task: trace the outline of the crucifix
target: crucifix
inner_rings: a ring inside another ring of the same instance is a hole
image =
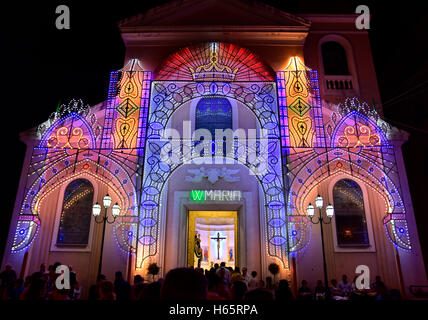
[[[217,248],[218,258],[217,258],[219,261],[220,257],[219,258],[220,250],[220,241],[226,239],[226,237],[220,237],[219,231],[217,234],[217,237],[212,237],[210,238],[216,241],[217,241]]]

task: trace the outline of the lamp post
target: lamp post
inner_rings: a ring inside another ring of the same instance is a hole
[[[100,260],[99,262],[98,275],[102,274],[101,273],[102,265],[103,249],[104,245],[105,231],[106,223],[113,224],[120,213],[120,207],[117,202],[112,208],[112,215],[113,219],[109,221],[108,214],[108,209],[110,208],[112,200],[110,196],[107,193],[103,200],[103,205],[105,209],[104,217],[103,215],[100,220],[99,218],[101,211],[101,206],[98,202],[93,205],[92,212],[96,223],[103,223],[102,239],[101,246]]]
[[[334,208],[330,203],[326,207],[326,214],[327,218],[323,218],[322,210],[324,202],[322,197],[319,194],[315,200],[315,204],[319,211],[319,216],[317,220],[314,219],[315,212],[315,208],[310,202],[307,208],[307,213],[312,223],[316,224],[320,223],[321,232],[322,252],[323,257],[324,279],[325,285],[326,295],[329,295],[328,282],[326,263],[325,254],[324,239],[323,228],[323,224],[330,224],[334,213]]]

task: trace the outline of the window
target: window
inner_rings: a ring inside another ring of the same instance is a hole
[[[346,52],[344,48],[338,43],[333,41],[329,41],[322,44],[321,49],[324,68],[324,75],[349,75],[349,71],[348,66]]]
[[[71,182],[66,188],[64,193],[64,197],[57,239],[57,245],[87,245],[88,241],[92,214],[92,210],[94,191],[92,184],[87,179],[78,179]]]
[[[333,189],[333,196],[335,212],[335,217],[337,240],[339,246],[346,246],[350,247],[355,246],[369,246],[369,242],[367,225],[364,206],[364,202],[362,190],[357,183],[349,179],[343,179],[336,183]]]
[[[229,100],[225,98],[219,97],[211,97],[207,98],[202,98],[198,103],[196,109],[195,130],[200,129],[205,129],[209,130],[211,134],[213,140],[215,137],[215,129],[221,129],[223,130],[228,129],[232,129],[232,109]]]

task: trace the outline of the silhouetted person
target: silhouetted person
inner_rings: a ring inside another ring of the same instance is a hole
[[[169,271],[164,280],[161,290],[161,300],[190,301],[207,300],[208,282],[205,276],[197,271],[190,268],[177,268]]]
[[[312,293],[307,284],[307,282],[306,280],[302,280],[301,286],[298,291],[298,299],[300,300],[309,301],[307,300],[312,300]]]
[[[139,300],[150,301],[156,301],[160,300],[161,288],[161,283],[160,281],[156,281],[144,286],[139,297]]]
[[[245,293],[244,298],[245,301],[272,301],[274,300],[274,296],[272,291],[265,288],[256,288],[256,289],[248,291]]]
[[[6,265],[6,267],[4,271],[0,273],[0,278],[1,282],[0,287],[0,299],[12,299],[14,295],[14,288],[15,282],[17,278],[16,272],[13,270],[11,265]]]
[[[273,280],[272,277],[268,276],[267,278],[266,276],[266,289],[273,290],[274,288]]]
[[[286,301],[290,302],[293,301],[293,297],[288,281],[283,279],[284,280],[280,280],[278,284],[278,287],[275,293],[275,300],[277,301],[281,301],[285,302]]]
[[[257,272],[256,271],[252,271],[251,273],[251,277],[248,282],[248,289],[251,290],[257,288],[258,284],[257,276]]]
[[[347,280],[347,276],[343,274],[342,279],[338,284],[338,287],[341,291],[343,296],[348,297],[350,297],[353,291],[352,284],[352,283]]]
[[[236,281],[234,281],[232,287],[232,297],[234,301],[242,301],[245,293],[246,293],[247,289],[247,286],[245,282],[240,280]]]
[[[96,284],[92,285],[89,289],[89,300],[97,300],[99,297],[100,285],[101,287],[102,282],[106,280],[106,279],[105,275],[101,274],[100,273],[97,277]]]
[[[139,296],[145,284],[144,283],[144,278],[140,275],[135,275],[134,278],[134,283],[132,287],[131,288],[131,298],[132,300],[136,300]]]
[[[236,281],[244,281],[244,277],[242,276],[240,272],[240,268],[239,267],[235,267],[234,271],[231,274],[230,280],[232,283]]]
[[[70,295],[69,293],[70,298],[73,298],[75,289],[77,282],[77,275],[73,270],[71,265],[69,265],[68,268],[69,268],[69,272],[70,290]]]
[[[385,288],[386,291],[386,287],[384,283],[384,282],[381,281],[381,277],[380,276],[376,276],[375,279],[375,283],[374,281],[371,285],[371,287],[373,290],[377,290],[375,289],[380,286]]]
[[[207,299],[210,300],[225,300],[225,298],[220,295],[221,290],[220,292],[221,287],[220,287],[222,283],[218,275],[214,272],[210,272],[207,276],[208,284],[208,294]]]
[[[28,288],[23,291],[20,297],[20,300],[45,300],[46,296],[46,283],[47,282],[42,279],[42,275],[40,272],[36,272],[32,274],[31,278],[31,282]]]
[[[330,293],[330,297],[334,300],[341,300],[343,299],[343,295],[341,290],[338,287],[337,280],[335,279],[330,280],[331,284],[329,288]]]
[[[20,296],[25,289],[24,284],[24,280],[20,278],[16,280],[14,288],[13,297],[12,299],[14,300],[18,300]]]
[[[316,287],[314,289],[314,300],[325,300],[326,298],[326,290],[324,286],[322,281],[318,279]]]
[[[248,285],[250,278],[248,274],[248,269],[245,267],[243,267],[242,270],[242,276],[244,279],[244,280],[246,283]]]
[[[100,286],[99,291],[99,296],[98,300],[115,300],[115,296],[113,290],[114,290],[113,283],[109,281],[103,281]]]
[[[122,272],[118,271],[115,273],[114,290],[114,291],[116,295],[116,300],[121,301],[125,301],[130,299],[130,284],[125,280],[123,278]]]

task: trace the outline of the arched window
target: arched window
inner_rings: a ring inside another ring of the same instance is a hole
[[[329,41],[322,44],[321,49],[324,68],[324,75],[349,75],[349,71],[348,66],[346,52],[344,48],[338,43],[333,41]]]
[[[335,219],[337,238],[338,246],[369,246],[369,242],[367,225],[364,206],[363,194],[361,188],[355,181],[348,179],[342,179],[336,183],[333,189],[333,196],[335,212]]]
[[[221,97],[208,97],[206,98],[202,98],[198,103],[196,108],[195,123],[195,130],[200,129],[205,129],[209,130],[211,134],[213,140],[215,137],[215,129],[221,129],[223,130],[228,129],[232,129],[232,108],[230,103],[228,99]]]
[[[57,245],[87,245],[89,236],[90,226],[92,214],[92,209],[94,194],[94,189],[91,183],[85,179],[78,179],[71,182],[66,188],[64,193],[64,197],[57,239]]]

